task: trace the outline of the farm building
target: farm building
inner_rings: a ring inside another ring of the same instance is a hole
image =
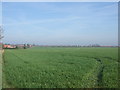
[[[19,48],[23,48],[24,46],[24,44],[18,44],[17,47]]]
[[[3,48],[16,48],[16,46],[14,45],[3,45]]]
[[[12,48],[10,49],[18,48],[22,48],[20,49],[24,48],[28,48],[32,47],[32,45],[26,44],[19,44],[15,45],[9,44],[4,44],[3,47],[5,49]]]
[[[32,45],[28,44],[17,44],[18,49],[19,48],[22,48],[27,47],[28,48],[32,47]]]

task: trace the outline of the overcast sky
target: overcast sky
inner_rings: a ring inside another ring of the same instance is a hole
[[[79,45],[99,44],[102,45],[117,45],[118,43],[118,21],[117,23],[118,17],[118,9],[117,2],[103,2],[99,3],[91,2],[81,2],[77,3],[70,2],[72,3],[58,2],[59,3],[51,2],[44,3],[40,2],[39,3],[27,2],[17,2],[19,3],[11,2],[3,2],[3,8],[2,6],[3,12],[2,10],[3,18],[2,16],[4,27],[4,34],[5,38],[3,39],[4,43],[27,43],[45,45]]]

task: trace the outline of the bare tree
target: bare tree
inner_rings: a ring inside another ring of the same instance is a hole
[[[0,28],[0,49],[2,49],[2,44],[3,46],[2,41],[3,36],[4,38],[3,33],[3,29],[1,25]]]
[[[4,38],[3,33],[3,29],[1,25],[0,27],[0,41],[1,43],[3,36]]]

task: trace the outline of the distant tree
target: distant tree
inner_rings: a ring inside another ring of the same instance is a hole
[[[26,49],[27,48],[26,45],[25,43],[23,48]]]
[[[0,27],[0,40],[3,38],[3,34],[2,36],[3,33],[3,29],[1,25]]]
[[[18,46],[16,44],[16,49],[18,49]]]
[[[2,43],[2,38],[4,38],[3,33],[3,29],[1,25],[0,27],[0,49],[2,49],[3,48]]]
[[[35,46],[35,44],[31,45],[34,46]]]
[[[3,29],[1,25],[0,28],[0,42],[4,36],[2,35],[3,33]]]
[[[96,47],[100,47],[100,45],[98,44],[94,44],[91,46]]]
[[[30,44],[27,44],[27,48],[30,48]]]
[[[4,44],[2,44],[2,48],[4,48]]]

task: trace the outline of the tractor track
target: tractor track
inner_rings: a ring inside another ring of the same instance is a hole
[[[103,75],[104,67],[105,67],[102,62],[102,60],[98,58],[93,58],[97,60],[96,61],[100,63],[100,68],[97,76],[98,80],[97,78],[98,85],[97,83],[98,87],[102,87],[103,86],[103,82],[102,78],[103,80]]]
[[[100,58],[92,57],[88,57],[82,56],[83,57],[88,58],[92,58],[96,60],[100,65],[99,70],[97,76],[97,87],[103,87],[103,72],[105,67],[101,59]],[[109,57],[104,57],[102,58],[107,58],[111,60],[113,59]],[[81,56],[77,56],[76,54],[77,57],[81,57]]]
[[[101,59],[100,58],[92,57],[79,56],[75,55],[78,57],[79,57],[92,58],[96,60],[100,65],[99,70],[97,76],[97,87],[103,87],[103,72],[105,67]],[[107,58],[111,60],[113,59],[109,57],[104,57],[102,58]]]
[[[105,66],[104,65],[101,59],[99,58],[93,57],[89,57],[81,56],[87,58],[92,58],[96,60],[100,65],[99,66],[99,70],[97,74],[97,87],[103,87],[103,74]],[[25,63],[28,64],[27,60],[26,63],[22,58],[18,56],[13,53],[11,53]],[[102,57],[100,58],[105,58],[111,60],[115,60],[110,57]],[[74,56],[78,57],[82,57],[80,56],[74,55]],[[70,64],[72,64],[71,62]],[[3,58],[4,58],[4,57],[3,56]]]
[[[29,64],[29,62],[24,60],[24,59],[17,55],[13,53],[10,53],[19,59],[25,64]]]

